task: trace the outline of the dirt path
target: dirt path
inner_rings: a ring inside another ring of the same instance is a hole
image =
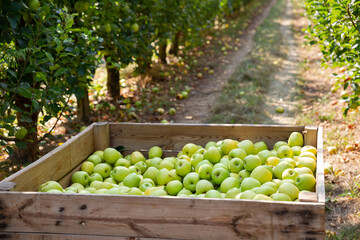
[[[278,0],[271,0],[267,7],[255,18],[240,38],[241,45],[238,51],[230,55],[229,54],[228,63],[224,71],[219,71],[214,75],[210,77],[202,84],[202,88],[200,89],[193,90],[188,99],[181,105],[182,111],[177,112],[174,122],[191,123],[204,123],[208,120],[211,107],[221,92],[223,87],[226,82],[235,71],[238,65],[245,60],[245,56],[250,52],[253,46],[253,41],[256,30],[267,17],[272,7],[276,2]]]

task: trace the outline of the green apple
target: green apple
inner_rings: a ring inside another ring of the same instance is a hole
[[[293,156],[299,156],[301,153],[301,148],[303,147],[298,146],[294,146],[292,147],[291,147],[293,151]]]
[[[122,166],[118,166],[114,168],[113,169],[110,174],[110,176],[118,182],[122,182],[125,178],[126,176],[130,174],[130,172],[128,168]]]
[[[293,201],[298,198],[299,192],[300,192],[298,188],[293,184],[291,183],[286,182],[281,184],[278,190],[279,193],[283,193],[289,196],[292,201]]]
[[[175,168],[174,164],[170,161],[168,160],[164,160],[166,159],[162,160],[159,164],[159,168],[160,170],[164,168],[169,169],[167,170],[171,170]]]
[[[240,158],[242,161],[247,155],[247,154],[245,150],[241,148],[236,148],[232,150],[231,150],[229,154],[228,155],[229,160],[233,159],[234,158]]]
[[[211,174],[211,179],[213,180],[215,184],[220,185],[224,180],[230,176],[229,171],[221,167],[217,168],[214,168]]]
[[[216,147],[209,147],[204,153],[203,155],[204,159],[208,160],[212,163],[215,164],[219,162],[222,156],[220,150]]]
[[[250,177],[255,179],[259,181],[262,184],[266,182],[271,181],[273,176],[271,172],[265,167],[261,165],[262,166],[258,166],[251,172]]]
[[[102,183],[104,182],[96,180],[92,182],[91,181],[90,187],[97,189],[101,189]]]
[[[309,157],[301,157],[300,159],[299,157],[298,163],[298,167],[307,167],[314,173],[315,173],[316,167],[316,161],[313,159]]]
[[[40,0],[31,0],[28,2],[28,6],[30,10],[34,12],[38,11],[41,5],[39,1]]]
[[[317,150],[314,146],[308,145],[307,145],[303,147],[302,146],[301,153],[306,152],[312,152],[316,157],[317,151]]]
[[[283,171],[282,175],[282,179],[291,179],[295,181],[296,177],[300,174],[296,171],[294,170],[296,169],[293,169],[289,168],[291,169],[285,169],[287,170]]]
[[[108,164],[104,163],[100,163],[96,165],[95,166],[93,170],[94,173],[99,173],[102,177],[104,179],[110,176],[110,173],[112,169],[111,168]]]
[[[173,180],[173,176],[171,175],[169,170],[165,168],[161,169],[160,169],[158,174],[156,178],[156,183],[159,185],[165,185],[169,182]]]
[[[273,166],[274,167],[278,165],[280,161],[280,158],[273,156],[268,157],[265,161],[265,164],[269,166]]]
[[[172,196],[176,196],[183,188],[183,183],[182,185],[181,181],[177,180],[173,180],[168,183],[167,182],[166,189],[167,193]]]
[[[94,155],[89,156],[86,161],[92,162],[95,166],[96,165],[102,162],[102,160],[100,156],[94,154]]]
[[[131,187],[129,191],[128,190],[127,195],[144,195],[144,194],[139,188],[135,187]]]
[[[112,189],[108,189],[104,194],[116,195],[120,195],[121,194],[121,190],[118,188],[110,188]]]
[[[299,167],[295,168],[295,170],[299,175],[302,174],[307,173],[312,175],[314,174],[310,168],[306,167]]]
[[[88,173],[84,171],[78,171],[74,173],[73,173],[71,178],[71,182],[74,183],[79,183],[83,185],[84,186],[88,184],[90,179],[88,178],[90,178]]]
[[[149,195],[152,196],[167,196],[167,192],[163,189],[158,189],[154,191]]]
[[[281,181],[283,180],[277,179],[273,179],[272,182],[276,184],[277,190],[278,188],[281,184]]]
[[[212,146],[216,146],[216,142],[212,141],[210,141],[206,143],[205,148],[206,149],[207,149]]]
[[[224,139],[222,143],[220,148],[221,148],[222,155],[228,155],[230,152],[232,150],[236,148],[237,148],[237,144],[238,142],[232,139]]]
[[[135,151],[131,153],[130,157],[130,161],[133,166],[136,163],[141,161],[145,161],[146,160],[142,153],[138,151]]]
[[[236,196],[240,193],[241,193],[241,190],[238,188],[233,188],[229,189],[226,193],[225,198],[235,199]]]
[[[240,178],[241,181],[246,178],[249,177],[250,177],[251,172],[250,172],[245,169],[244,169],[242,170],[238,173],[238,174]]]
[[[210,180],[212,175],[211,175],[213,170],[212,166],[208,164],[202,164],[199,168],[198,173],[201,179],[205,179]]]
[[[268,196],[270,196],[276,192],[276,191],[273,187],[265,185],[261,185],[255,192],[257,194],[262,194]]]
[[[204,160],[202,161],[196,165],[195,170],[195,172],[198,172],[200,167],[202,166],[200,165],[206,164],[210,164],[208,165],[213,166],[213,164],[208,160]]]
[[[227,191],[233,188],[239,188],[240,186],[240,180],[234,177],[229,177],[222,181],[222,182],[220,186],[220,188],[221,192],[226,193],[227,193]]]
[[[232,158],[229,163],[229,168],[230,172],[235,173],[239,173],[240,171],[244,169],[244,165],[242,160],[239,158]]]
[[[149,182],[143,182],[145,183],[140,184],[142,183],[139,184],[139,189],[144,192],[146,191],[146,189],[154,187],[155,186],[151,183]]]
[[[295,181],[292,179],[283,179],[282,181],[281,179],[280,186],[284,183],[290,183],[294,185],[295,185]]]
[[[221,163],[227,166],[229,165],[230,160],[228,155],[224,155],[220,160],[219,164],[220,163]]]
[[[117,183],[117,181],[111,177],[107,178],[103,181],[105,182],[108,182],[116,185]]]
[[[106,148],[103,153],[103,157],[106,162],[112,165],[120,158],[123,157],[120,152],[113,148]]]
[[[155,185],[154,179],[153,181],[151,178],[147,178],[143,177],[143,180],[142,178],[139,184],[140,185],[147,182],[147,183],[151,183],[154,187]]]
[[[80,191],[75,187],[68,187],[66,188],[65,188],[63,192],[66,193],[77,193]]]
[[[183,178],[176,173],[176,169],[173,169],[169,171],[171,176],[172,176],[173,180],[177,180],[182,181]]]
[[[175,157],[167,157],[162,160],[164,160],[172,162],[174,165],[176,164],[178,160],[186,160],[189,162],[190,159],[187,158],[185,159],[180,158],[178,159]]]
[[[109,189],[113,188],[113,184],[109,182],[102,182],[101,185],[101,187],[99,188],[104,189]]]
[[[155,167],[151,166],[150,166],[143,175],[144,178],[148,178],[152,179],[156,184],[156,180],[158,173],[159,175],[159,169]]]
[[[155,187],[149,188],[145,190],[144,195],[148,195],[147,196],[152,194],[154,191],[159,190],[164,190],[164,187],[166,186],[159,186]]]
[[[279,179],[282,179],[282,173],[287,169],[294,169],[294,166],[290,163],[286,161],[284,161],[275,166],[273,170],[274,174],[275,177]]]
[[[140,176],[138,174],[134,173],[130,173],[124,178],[123,182],[125,187],[126,186],[131,188],[132,187],[138,187],[141,180]]]
[[[212,189],[210,190],[209,190],[205,193],[204,197],[207,198],[222,198],[221,192],[220,194],[217,190]]]
[[[293,167],[296,167],[297,163],[296,162],[293,158],[283,158],[281,159],[280,159],[279,163],[280,163],[285,161],[293,165]]]
[[[86,189],[85,188],[82,184],[78,183],[74,183],[70,185],[70,187],[78,189],[77,190],[78,193],[80,190]]]
[[[272,182],[266,182],[261,185],[262,186],[269,186],[272,187],[276,192],[278,189],[277,184],[275,182],[271,181]]]
[[[246,177],[248,178],[243,179],[241,183],[241,186],[240,187],[242,192],[247,191],[245,190],[250,190],[256,187],[260,187],[261,185],[261,183],[256,179],[250,177]]]
[[[191,158],[189,156],[185,155],[180,155],[182,156],[179,156],[175,159],[179,160],[183,160],[181,159],[185,160],[189,161],[189,163]]]
[[[254,151],[254,145],[252,141],[250,140],[244,140],[242,141],[237,144],[238,148],[241,148],[245,150],[247,154],[248,155],[256,153]]]
[[[244,164],[244,168],[248,171],[250,172],[258,166],[260,166],[262,163],[262,161],[259,156],[255,155],[249,155],[245,157],[243,161]]]
[[[292,132],[289,137],[288,140],[288,145],[291,147],[298,146],[302,147],[304,143],[303,135],[299,132]]]
[[[256,194],[256,196],[252,199],[255,200],[263,200],[268,201],[272,201],[274,200],[270,197],[263,194]]]
[[[188,143],[184,145],[182,149],[183,154],[188,155],[186,156],[190,157],[198,150],[198,146],[196,144],[192,143]]]
[[[88,174],[92,174],[94,166],[95,166],[93,162],[87,161],[86,161],[82,163],[81,167],[81,171],[84,171],[88,173]]]
[[[143,161],[141,161],[136,163],[133,165],[139,168],[141,172],[141,174],[145,174],[144,173],[147,169],[147,164]]]
[[[131,166],[131,165],[130,161],[124,158],[120,158],[115,162],[114,167],[121,166],[127,167],[127,168]]]
[[[200,179],[200,178],[199,174],[195,172],[191,172],[184,177],[183,182],[184,187],[189,190],[193,192],[196,190],[196,185]]]
[[[220,163],[218,163],[213,166],[214,170],[216,168],[223,168],[228,171],[229,171],[229,170],[228,166],[224,165],[225,164],[218,162]]]
[[[91,187],[88,187],[84,189],[93,194],[96,190],[96,189]]]
[[[192,155],[197,154],[203,154],[206,150],[206,149],[199,145],[198,148],[198,150]]]
[[[178,192],[177,196],[184,195],[190,195],[193,193],[191,191],[185,188],[184,188]]]
[[[261,141],[257,142],[253,144],[254,148],[254,154],[258,154],[260,152],[264,150],[268,150],[268,148],[265,142],[264,141]]]
[[[195,190],[196,190],[196,194],[206,194],[206,192],[212,189],[214,189],[214,188],[213,184],[210,181],[203,179],[197,182]]]
[[[286,194],[282,193],[275,193],[271,195],[271,198],[275,201],[292,201],[290,197]]]
[[[153,159],[151,158],[157,157],[161,158],[163,154],[163,153],[162,149],[158,146],[154,146],[150,148],[148,152],[148,158]]]
[[[266,160],[270,157],[275,157],[275,155],[270,151],[265,149],[265,150],[260,151],[257,155],[259,156],[262,161],[262,165],[266,164]]]
[[[52,189],[56,189],[62,192],[63,192],[63,188],[62,187],[58,182],[54,181],[50,180],[52,181],[48,181],[45,183],[40,185],[38,189],[39,192],[47,192]]]
[[[299,158],[304,157],[309,157],[315,160],[316,162],[317,159],[315,155],[311,152],[302,152],[304,153],[300,153]]]
[[[63,191],[56,189],[51,189],[46,192],[47,193],[63,193]],[[81,190],[79,193],[82,191],[83,191],[85,190]]]
[[[92,154],[95,155],[96,155],[100,157],[102,161],[104,160],[103,155],[103,151],[99,150],[97,151],[96,151]],[[96,165],[95,162],[94,164]]]
[[[292,158],[293,154],[293,151],[291,147],[287,145],[282,145],[284,146],[280,146],[277,150],[277,155],[280,159],[283,158]]]
[[[277,141],[274,145],[273,149],[277,151],[280,146],[288,145],[287,142],[283,141]]]
[[[249,199],[249,200],[253,199],[256,195],[256,193],[254,193],[254,192],[250,190],[247,190],[242,192],[236,196],[236,199]]]
[[[180,176],[184,177],[185,176],[189,173],[191,172],[192,168],[192,166],[190,162],[186,160],[183,159],[178,161],[177,162],[175,165],[176,173]]]
[[[107,189],[98,189],[93,193],[96,194],[107,194],[105,193],[109,190]]]
[[[159,166],[162,161],[162,159],[158,157],[153,157],[155,158],[150,159],[149,168],[150,166],[154,167],[159,168]]]
[[[311,174],[305,174],[307,173],[298,175],[296,179],[295,180],[295,184],[297,188],[301,191],[303,190],[314,191],[315,185],[316,185],[316,181],[315,177]]]

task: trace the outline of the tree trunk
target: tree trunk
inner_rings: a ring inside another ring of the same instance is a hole
[[[118,69],[113,67],[112,64],[112,62],[106,62],[106,67],[108,76],[107,77],[107,85],[108,93],[112,99],[118,99],[120,96],[120,82],[119,84],[120,76],[119,71]],[[105,59],[109,58],[107,57],[109,56],[105,56]]]
[[[77,120],[84,123],[90,123],[90,109],[89,102],[88,89],[86,88],[84,88],[85,95],[84,98],[78,99],[77,100]]]
[[[179,41],[181,34],[180,32],[177,32],[174,37],[174,38],[170,51],[170,53],[175,55],[176,56],[178,55]]]
[[[159,57],[160,61],[164,64],[167,64],[166,59],[166,50],[167,44],[165,43],[160,43],[159,48]]]
[[[39,112],[35,112],[28,116],[21,112],[17,112],[17,116],[18,126],[26,128],[28,131],[28,133],[22,141],[26,143],[26,148],[16,148],[14,154],[10,159],[15,163],[19,163],[23,164],[33,162],[38,159],[39,155],[39,144],[37,132],[37,128],[38,118]],[[31,100],[27,98],[17,95],[15,101],[16,106],[25,112],[30,113],[32,104]],[[24,117],[29,117],[30,121],[24,120]]]

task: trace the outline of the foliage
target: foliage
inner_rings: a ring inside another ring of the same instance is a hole
[[[360,104],[360,57],[359,53],[360,49],[360,27],[359,23],[360,19],[360,2],[355,0],[306,0],[305,3],[308,17],[311,19],[312,23],[307,30],[311,34],[310,41],[311,44],[319,44],[324,58],[324,62],[329,62],[336,67],[343,67],[343,72],[337,75],[337,81],[334,86],[334,90],[341,87],[345,90],[351,89],[351,94],[342,94],[343,101],[348,103],[347,108],[343,110],[345,116],[350,109],[357,109]]]

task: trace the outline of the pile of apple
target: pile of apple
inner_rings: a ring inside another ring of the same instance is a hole
[[[42,184],[38,189],[42,192],[65,193],[134,195],[167,196],[218,198],[227,198],[284,201],[297,201],[300,191],[314,191],[316,183],[314,175],[316,168],[316,148],[312,146],[303,146],[303,135],[298,132],[292,132],[287,141],[277,141],[271,151],[263,140],[255,143],[249,140],[240,141],[229,139],[216,142],[212,141],[208,142],[205,147],[190,143],[183,146],[182,151],[178,153],[177,157],[168,157],[162,158],[163,152],[161,148],[156,145],[148,150],[148,159],[139,151],[134,151],[130,155],[124,156],[114,148],[108,148],[103,151],[96,151],[83,162],[80,171],[74,172],[71,178],[72,184],[64,190],[59,183],[52,181]]]

